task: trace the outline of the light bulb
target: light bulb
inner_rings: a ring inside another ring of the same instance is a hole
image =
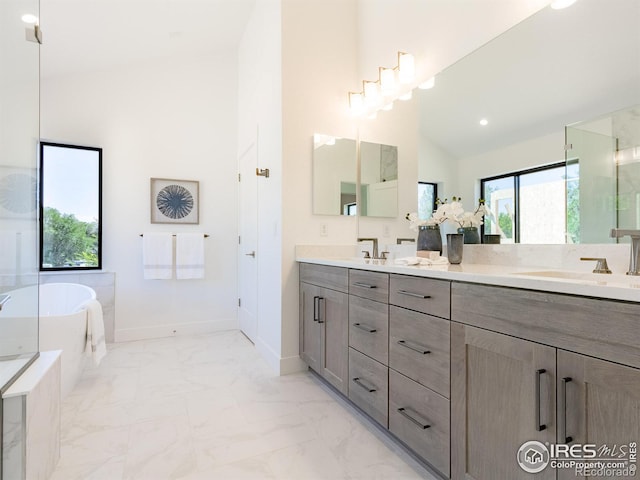
[[[390,96],[394,94],[396,81],[395,78],[395,73],[394,69],[389,68],[379,67],[379,81],[380,79],[381,92],[383,96]]]
[[[488,121],[486,118],[484,118],[480,120],[479,123],[481,126],[485,126],[488,125],[489,122]]]
[[[349,92],[349,101],[350,109],[353,114],[358,115],[362,113],[364,105],[363,96],[361,92]]]
[[[413,55],[407,53],[399,52],[398,55],[398,62],[399,80],[401,84],[406,84],[410,83],[414,80],[415,72],[415,60]]]
[[[379,86],[377,82],[371,81],[364,81],[363,84],[364,98],[364,102],[366,106],[374,107],[378,105],[381,99],[380,97]]]
[[[399,96],[399,100],[404,100],[402,101],[410,100],[412,97],[412,92],[410,89],[409,91]]]

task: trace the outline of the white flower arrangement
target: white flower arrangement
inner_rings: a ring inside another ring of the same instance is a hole
[[[472,212],[465,211],[461,203],[462,199],[457,197],[452,197],[452,201],[436,199],[437,208],[429,219],[425,220],[420,220],[415,212],[410,213],[406,215],[406,219],[410,222],[409,228],[417,232],[420,226],[439,225],[447,221],[458,224],[459,228],[470,227],[476,227],[482,225],[484,220],[484,216],[491,214],[486,207],[483,199],[479,200],[477,208]]]

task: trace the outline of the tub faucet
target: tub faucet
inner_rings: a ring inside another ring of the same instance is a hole
[[[376,259],[378,259],[378,242],[377,238],[358,238],[357,240],[358,242],[371,241],[372,243],[372,247],[371,258]]]
[[[610,234],[612,238],[620,238],[626,236],[630,236],[631,240],[631,247],[629,269],[626,275],[632,275],[636,276],[640,275],[640,267],[638,264],[638,257],[640,249],[640,230],[633,230],[619,229],[613,228]]]

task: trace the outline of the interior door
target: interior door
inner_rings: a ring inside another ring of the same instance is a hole
[[[254,343],[256,338],[258,325],[257,304],[257,180],[256,172],[257,164],[257,134],[255,139],[242,150],[238,160],[239,182],[239,218],[238,279],[239,283],[238,288],[239,293],[238,312],[239,322],[241,331]]]

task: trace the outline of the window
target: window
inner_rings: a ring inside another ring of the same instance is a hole
[[[437,190],[437,184],[428,182],[418,182],[418,218],[423,219],[427,219],[431,217],[433,212],[436,208]]]
[[[484,234],[501,234],[501,243],[556,244],[566,243],[567,239],[567,203],[566,196],[567,174],[564,162],[533,169],[526,170],[481,180],[481,195],[491,215],[485,219]]]
[[[40,142],[40,270],[67,270],[100,269],[102,265],[101,249],[101,193],[102,149],[98,148]]]

